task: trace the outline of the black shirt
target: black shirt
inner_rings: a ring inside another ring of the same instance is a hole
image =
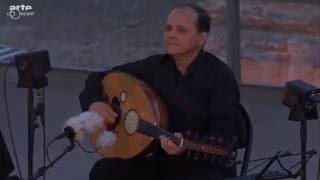
[[[215,56],[205,51],[201,50],[194,61],[187,67],[186,73],[183,76],[177,68],[173,59],[168,54],[151,56],[143,60],[118,66],[112,69],[115,70],[129,73],[142,80],[155,89],[165,102],[168,108],[169,116],[169,131],[174,132],[194,131],[207,134],[218,134],[228,138],[233,138],[242,139],[241,136],[242,131],[239,127],[241,115],[238,108],[240,98],[238,86],[233,73],[227,65]],[[79,95],[82,111],[88,110],[91,103],[98,101],[103,101],[102,96],[102,86],[101,82],[103,78],[109,71],[104,72],[97,72],[92,74],[87,78],[84,90]]]

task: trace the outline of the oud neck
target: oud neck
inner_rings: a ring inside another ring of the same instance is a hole
[[[187,140],[180,138],[169,132],[164,129],[158,127],[145,121],[141,120],[139,122],[138,131],[144,134],[152,137],[158,139],[160,135],[164,135],[168,137],[177,145],[178,145],[183,148],[188,149],[214,154],[227,157],[230,156],[230,151],[226,149],[216,146],[206,144],[193,141]]]
[[[165,136],[170,138],[174,143],[182,147],[182,138],[180,138],[169,132],[164,129],[158,127],[145,121],[141,120],[139,122],[138,131],[144,134],[154,138],[158,140],[161,135],[165,135]]]
[[[230,151],[224,148],[207,144],[205,144],[193,141],[187,140],[183,140],[182,147],[187,149],[191,149],[197,151],[213,154],[219,155],[222,156],[229,157],[230,155]]]

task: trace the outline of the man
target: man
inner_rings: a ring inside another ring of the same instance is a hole
[[[207,12],[197,5],[185,4],[174,8],[168,16],[164,33],[164,43],[166,54],[162,55],[155,55],[142,60],[112,68],[115,70],[129,73],[142,80],[155,89],[159,95],[163,98],[167,105],[169,113],[169,132],[176,132],[177,137],[186,132],[199,132],[201,136],[218,135],[230,140],[241,140],[241,131],[237,128],[242,115],[237,108],[239,104],[239,92],[237,83],[231,70],[215,56],[204,51],[203,47],[208,38],[208,34],[210,30],[210,18]],[[196,179],[200,180],[211,179],[222,179],[235,175],[235,168],[227,168],[214,163],[205,163],[184,158],[186,152],[166,137],[161,135],[161,150],[150,157],[143,157],[137,160],[104,159],[97,161],[90,173],[90,180],[117,179],[174,179],[179,180]],[[107,124],[113,124],[117,115],[110,106],[103,102],[101,80],[110,71],[91,74],[86,81],[85,87],[80,96],[80,100],[83,110],[95,111],[105,118]]]

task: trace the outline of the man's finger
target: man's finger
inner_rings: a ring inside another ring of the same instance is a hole
[[[172,148],[176,148],[178,146],[175,144],[170,140],[169,139],[167,146],[168,144],[168,147]]]
[[[115,117],[109,114],[110,113],[105,113],[103,117],[104,117],[104,119],[107,124],[111,124],[115,122]]]
[[[111,116],[116,117],[119,115],[117,113],[113,111],[113,109],[109,106],[107,106],[107,110],[105,111]]]
[[[182,134],[180,133],[175,132],[174,134],[176,137],[183,138]]]

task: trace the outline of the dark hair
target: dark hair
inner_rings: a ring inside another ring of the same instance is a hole
[[[186,4],[181,4],[175,7],[175,9],[184,8],[189,8],[196,12],[198,16],[197,21],[196,28],[197,28],[199,32],[205,32],[209,33],[210,31],[211,23],[211,19],[207,11],[202,8],[203,7],[197,6],[199,5],[184,3]]]

